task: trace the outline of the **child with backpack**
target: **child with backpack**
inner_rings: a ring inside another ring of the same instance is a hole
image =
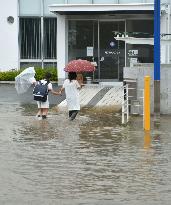
[[[50,83],[51,73],[47,72],[45,75],[45,78],[39,81],[33,81],[33,83],[35,86],[33,90],[34,101],[35,99],[37,102],[38,108],[38,112],[36,116],[39,118],[46,119],[48,114],[49,106],[48,93],[50,92],[55,95],[60,95],[60,92],[54,91],[52,85],[51,81]]]

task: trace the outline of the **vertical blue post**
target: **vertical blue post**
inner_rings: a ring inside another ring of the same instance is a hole
[[[154,114],[160,114],[160,0],[154,0]]]

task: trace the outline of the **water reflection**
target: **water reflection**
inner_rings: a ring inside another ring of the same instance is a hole
[[[151,138],[150,131],[144,131],[144,148],[146,149],[151,148]]]

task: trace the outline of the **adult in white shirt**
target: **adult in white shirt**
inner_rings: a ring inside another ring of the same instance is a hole
[[[74,120],[76,116],[80,110],[80,106],[79,91],[81,87],[77,80],[76,81],[77,76],[76,72],[69,72],[68,75],[68,79],[65,80],[63,85],[60,91],[62,91],[61,92],[65,90],[67,105],[69,113],[69,118],[70,120]]]

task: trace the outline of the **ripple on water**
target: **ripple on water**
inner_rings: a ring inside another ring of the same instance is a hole
[[[34,107],[15,105],[1,105],[1,111],[0,122],[2,126],[0,129],[1,133],[0,144],[0,170],[1,174],[0,183],[1,183],[0,202],[5,201],[6,204],[26,204],[68,204],[72,205],[83,204],[131,204],[161,204],[166,204],[170,203],[171,177],[170,171],[171,165],[171,142],[169,122],[166,127],[166,122],[171,119],[164,120],[158,131],[151,132],[151,139],[150,144],[144,142],[145,137],[142,128],[142,123],[141,118],[134,118],[127,127],[121,126],[121,119],[119,114],[96,112],[89,109],[81,111],[76,120],[72,122],[68,120],[66,112],[58,112],[54,110],[50,110],[48,119],[39,121],[35,119],[36,110]]]

